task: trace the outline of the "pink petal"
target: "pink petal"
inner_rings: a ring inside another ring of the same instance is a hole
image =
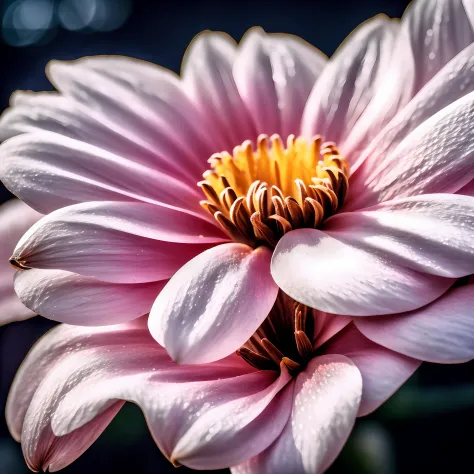
[[[95,201],[82,203],[66,207],[53,212],[41,221],[41,232],[64,235],[64,238],[73,238],[79,230],[85,241],[91,233],[97,236],[98,240],[105,239],[105,233],[128,234],[153,240],[186,244],[197,244],[222,243],[230,240],[218,226],[200,217],[171,208],[142,202],[115,202],[111,201],[99,202]]]
[[[278,288],[270,276],[270,265],[271,251],[264,247],[260,247],[255,250],[245,245],[233,243],[218,246],[204,252],[189,262],[178,271],[165,287],[156,300],[151,311],[149,325],[151,333],[160,344],[165,347],[172,358],[181,363],[204,363],[220,359],[235,351],[248,340],[269,313],[276,299]]]
[[[174,73],[156,65],[136,59],[118,56],[94,56],[72,61],[53,61],[49,63],[46,72],[53,85],[66,97],[70,97],[87,106],[88,113],[92,114],[115,130],[134,140],[138,140],[158,155],[171,166],[177,162],[181,167],[188,168],[188,174],[198,179],[203,170],[207,169],[207,159],[214,152],[212,136],[208,135],[209,125],[205,116],[201,115],[185,92],[179,79]]]
[[[174,210],[142,203],[107,203],[87,203],[60,209],[43,218],[24,235],[14,251],[13,258],[29,267],[45,269],[60,269],[116,283],[141,283],[166,279],[172,276],[183,264],[209,247],[205,242],[223,240],[219,230],[204,221]],[[181,239],[185,242],[203,242],[202,244],[178,243]],[[202,231],[208,234],[207,238],[196,234]]]
[[[188,211],[200,215],[205,215],[199,205],[202,194],[195,186],[191,186],[164,173],[130,160],[88,143],[48,131],[43,131],[16,136],[4,142],[0,148],[0,177],[7,188],[36,210],[43,213],[47,213],[64,206],[86,201],[142,201],[155,204],[163,204]]]
[[[255,140],[258,135],[255,125],[239,93],[232,74],[232,68],[237,54],[235,42],[227,35],[223,33],[205,31],[199,34],[191,43],[187,49],[182,66],[183,86],[195,101],[200,112],[212,124],[209,129],[215,147],[214,152],[229,151],[246,140]]]
[[[325,65],[325,58],[320,52],[303,41],[288,35],[266,35],[262,30],[255,28],[248,31],[240,43],[238,55],[234,64],[233,73],[239,92],[251,114],[260,133],[272,134],[277,133],[285,137],[291,133],[299,135],[301,118],[306,101],[317,78]]]
[[[474,135],[471,124],[474,113],[474,92],[471,92],[430,117],[406,136],[396,148],[380,160],[375,160],[372,167],[366,166],[361,167],[351,180],[345,210],[359,209],[392,199],[431,193],[454,193],[468,183],[474,178]]]
[[[314,334],[313,339],[315,342],[313,346],[315,350],[332,338],[347,326],[353,319],[347,316],[331,314],[319,311],[314,322]]]
[[[22,302],[29,308],[40,315],[56,321],[86,326],[117,324],[135,319],[149,312],[156,297],[164,286],[166,281],[136,284],[121,284],[109,283],[60,270],[42,270],[32,269],[27,271],[17,272],[15,280],[15,289]]]
[[[363,318],[355,321],[357,326],[363,334],[375,342],[396,351],[421,360],[438,363],[459,363],[466,362],[474,358],[474,320],[473,316],[474,298],[474,283],[453,288],[437,300],[430,304],[417,310],[402,314],[394,315],[388,318]]]
[[[342,354],[353,361],[361,373],[363,382],[362,399],[357,416],[364,416],[375,410],[399,389],[420,365],[421,361],[408,357],[380,346],[365,337],[352,323],[329,341],[322,349],[325,354]]]
[[[51,92],[36,92],[16,91],[12,97],[10,106],[0,118],[0,141],[21,134],[48,131],[90,144],[131,161],[161,172],[188,183],[193,186],[200,178],[200,174],[180,164],[182,161],[170,159],[171,155],[181,157],[182,151],[169,143],[169,139],[162,136],[158,144],[156,131],[145,133],[145,128],[140,129],[140,133],[134,133],[125,123],[121,125],[111,117],[98,110],[94,110],[74,98]]]
[[[397,24],[390,22],[385,16],[378,16],[364,23],[351,34],[331,59],[316,83],[306,105],[302,125],[302,132],[309,138],[314,135],[321,135],[328,140],[334,141],[339,143],[344,141],[372,99],[375,93],[380,86],[386,70],[389,65],[397,31]]]
[[[388,314],[411,310],[427,304],[443,294],[452,283],[452,279],[423,274],[390,261],[380,252],[376,253],[371,249],[360,248],[351,242],[351,236],[346,233],[327,232],[311,229],[299,229],[286,234],[278,243],[273,255],[271,267],[272,275],[280,288],[294,299],[313,308],[332,313],[356,316],[367,316]]]
[[[285,369],[274,383],[257,393],[241,397],[230,403],[223,404],[217,394],[207,402],[218,402],[217,406],[201,415],[179,441],[172,453],[172,458],[189,467],[196,469],[210,469],[225,468],[231,465],[237,464],[265,450],[281,433],[290,415],[293,396],[293,384],[282,390],[291,379]],[[243,390],[242,384],[248,382],[241,380],[234,379],[226,388],[230,393],[238,393]],[[253,373],[254,377],[263,377],[268,371]]]
[[[473,197],[474,197],[474,179],[457,191],[457,194],[466,195]]]
[[[4,204],[0,208],[0,313],[0,325],[9,322],[17,320],[22,320],[34,316],[34,313],[24,306],[16,296],[13,285],[13,280],[15,272],[13,267],[8,262],[8,261],[20,237],[42,216],[22,202],[18,200],[11,200]]]
[[[404,267],[423,272],[450,278],[462,277],[474,273],[474,198],[469,196],[444,194],[418,196],[386,202],[374,207],[355,212],[341,213],[328,220],[325,227],[329,234],[351,245],[367,252],[377,254],[388,261]]]
[[[474,42],[474,32],[463,5],[463,0],[418,0],[410,4],[402,19],[402,28],[408,32],[415,62],[415,71],[416,75],[415,90],[416,92],[426,83],[449,61],[463,49]]]
[[[382,160],[397,147],[400,142],[412,131],[430,117],[450,104],[474,90],[474,83],[471,79],[474,66],[474,43],[463,50],[442,68],[394,118],[369,144],[367,148],[361,152],[356,163],[350,168],[353,174],[351,178],[351,186],[355,186],[357,179],[356,169],[361,165],[369,170]]]
[[[298,375],[295,384],[293,407],[291,416],[282,433],[272,445],[261,454],[238,466],[232,468],[232,474],[312,474],[321,473],[330,466],[340,452],[354,424],[361,397],[362,387],[362,378],[357,368],[347,357],[335,355],[325,355],[313,359],[305,370]]]
[[[42,338],[28,355],[13,384],[7,404],[7,419],[11,430],[19,439],[20,433],[26,459],[33,468],[63,467],[73,461],[87,446],[79,452],[74,443],[90,435],[89,444],[94,440],[98,430],[91,427],[99,423],[101,431],[113,415],[109,411],[117,410],[122,400],[131,400],[142,408],[153,436],[163,453],[174,461],[181,461],[194,465],[224,466],[226,462],[238,462],[266,448],[281,431],[289,415],[292,390],[283,390],[290,377],[284,372],[279,378],[276,372],[264,371],[257,372],[235,355],[217,362],[200,366],[176,366],[150,336],[146,328],[146,321],[142,319],[128,324],[98,328],[86,328],[61,325]],[[208,436],[214,430],[216,436]],[[269,415],[273,423],[267,422]]]

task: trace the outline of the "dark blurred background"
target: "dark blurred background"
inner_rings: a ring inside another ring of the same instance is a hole
[[[10,95],[15,89],[45,90],[52,89],[44,74],[44,67],[50,59],[74,59],[85,55],[104,54],[122,54],[151,61],[178,72],[183,54],[190,40],[200,31],[206,29],[226,31],[238,41],[249,27],[259,25],[269,32],[283,32],[297,34],[330,56],[338,45],[359,23],[380,12],[399,18],[409,2],[405,0],[365,0],[359,3],[352,0],[291,0],[220,2],[203,1],[199,2],[144,0],[0,0],[0,109],[7,107]],[[330,474],[350,474],[471,473],[474,417],[474,363],[457,366],[439,366],[424,364],[415,375],[387,404],[370,416],[359,420],[349,442],[340,457],[329,470]],[[161,455],[148,433],[140,409],[128,404],[91,449],[70,467],[64,470],[64,474],[128,472],[140,474],[173,472],[174,468]],[[11,438],[5,425],[3,412],[8,390],[16,369],[35,340],[55,324],[40,317],[29,321],[11,324],[0,328],[0,474],[20,474],[29,472],[23,461],[20,446]],[[11,198],[6,190],[0,187],[0,202]],[[180,473],[192,472],[182,467]]]

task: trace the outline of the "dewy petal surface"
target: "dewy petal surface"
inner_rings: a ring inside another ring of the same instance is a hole
[[[190,228],[183,226],[185,214],[151,205],[147,205],[143,208],[137,203],[113,203],[109,206],[98,203],[86,203],[57,210],[45,217],[29,230],[18,243],[13,255],[14,259],[28,267],[44,269],[61,269],[115,283],[143,283],[170,278],[183,264],[212,245],[205,242],[214,239],[210,237],[201,237],[195,233],[207,229],[214,232],[218,241],[220,232],[216,227],[197,218],[189,218]],[[179,243],[180,237],[185,242],[204,242],[199,244],[187,243]],[[156,207],[156,216],[147,220],[153,212]],[[193,230],[193,219],[196,226]]]
[[[168,70],[144,61],[118,56],[99,56],[84,58],[76,61],[62,62],[54,61],[49,63],[47,73],[54,86],[63,94],[87,105],[88,110],[100,117],[108,117],[118,130],[125,130],[126,136],[135,136],[148,145],[171,165],[175,161],[191,172],[190,176],[199,177],[208,157],[215,151],[212,136],[207,133],[210,128],[205,116],[201,115],[184,90],[177,76]]]
[[[236,43],[227,34],[214,32],[203,32],[194,39],[189,46],[183,59],[182,74],[185,89],[194,100],[201,113],[206,116],[211,126],[215,148],[214,152],[225,150],[232,150],[234,146],[238,145],[248,139],[253,140],[257,138],[258,133],[252,117],[242,99],[237,88],[232,72],[237,53]],[[223,112],[226,116],[223,121]]]
[[[346,357],[338,355],[323,355],[312,360],[304,371],[298,375],[295,382],[293,406],[290,418],[282,433],[266,451],[244,463],[231,469],[233,474],[309,474],[322,473],[334,460],[342,448],[354,424],[362,393],[362,378],[356,366]]]
[[[346,356],[357,366],[362,376],[363,386],[361,401],[358,412],[358,416],[364,416],[374,411],[399,389],[416,370],[421,365],[421,361],[395,352],[373,342],[363,335],[354,324],[350,324],[327,343],[321,350],[326,354],[338,354]]]
[[[455,193],[474,178],[474,133],[471,126],[474,113],[474,92],[471,92],[438,112],[416,128],[392,151],[383,159],[376,161],[372,167],[363,165],[351,179],[345,210],[355,210],[374,205],[387,200],[429,193]]]
[[[402,28],[408,32],[415,62],[415,91],[419,90],[425,84],[449,61],[463,49],[474,42],[474,30],[464,7],[470,0],[463,2],[463,0],[418,0],[411,3],[402,17]]]
[[[248,31],[240,43],[238,55],[234,63],[233,74],[240,94],[255,121],[258,132],[270,135],[277,133],[284,137],[291,133],[299,135],[301,118],[306,101],[317,78],[323,69],[326,59],[323,54],[300,39],[289,35],[265,35],[262,29],[255,28]]]
[[[375,166],[397,147],[400,142],[412,131],[426,120],[450,104],[474,90],[474,83],[472,76],[474,65],[474,43],[463,50],[442,68],[394,118],[384,129],[371,140],[368,146],[362,151],[356,162],[351,168],[353,174],[352,181],[355,177],[356,169],[360,166],[368,169]]]
[[[314,229],[298,229],[287,234],[280,240],[275,249],[272,260],[272,275],[281,289],[295,300],[313,308],[332,313],[356,316],[368,316],[390,314],[417,308],[434,300],[447,290],[455,280],[431,275],[427,275],[391,262],[385,255],[361,248],[336,232],[325,232]]]
[[[329,140],[337,142],[343,142],[369,104],[376,91],[389,64],[397,31],[397,25],[381,15],[366,22],[355,30],[345,41],[341,47],[329,61],[314,87],[306,105],[302,125],[302,132],[308,138],[318,134]]]
[[[474,273],[474,197],[454,194],[430,194],[389,201],[357,212],[341,213],[328,220],[325,227],[325,231],[351,245],[384,258],[401,266],[422,272],[450,278],[462,277]]]
[[[360,331],[375,342],[396,351],[425,361],[439,363],[462,363],[474,359],[474,320],[473,316],[474,300],[474,285],[472,282],[467,285],[453,288],[433,303],[411,312],[397,315],[393,315],[389,318],[358,318],[355,322]]]
[[[37,221],[43,216],[38,213],[19,200],[12,200],[0,206],[0,325],[9,322],[16,320],[22,320],[34,316],[34,313],[23,305],[15,293],[13,283],[15,271],[8,262],[16,244],[22,235]]]
[[[212,408],[199,417],[177,444],[172,454],[173,458],[190,467],[197,469],[209,469],[224,468],[241,462],[259,453],[268,447],[282,431],[290,415],[293,396],[293,385],[286,386],[292,378],[284,368],[282,372],[275,382],[259,392],[248,396],[239,398],[229,404],[220,404]],[[267,371],[261,371],[253,375],[262,377]],[[233,384],[240,382],[236,379]]]
[[[10,429],[17,439],[21,438],[26,458],[31,467],[55,470],[66,466],[81,454],[109,422],[124,400],[131,400],[142,408],[153,436],[163,453],[174,461],[178,460],[174,454],[186,457],[186,464],[201,464],[216,469],[223,461],[209,456],[208,451],[215,453],[215,448],[222,440],[219,433],[225,433],[227,441],[221,452],[221,457],[239,462],[269,445],[281,431],[290,413],[292,389],[280,392],[289,380],[288,373],[281,376],[271,371],[255,371],[236,355],[205,366],[176,366],[165,352],[150,336],[146,326],[146,320],[142,318],[134,322],[116,326],[89,328],[61,325],[43,337],[34,347],[20,369],[11,389],[7,406],[7,418]],[[90,440],[89,444],[78,444],[78,437],[83,441]],[[215,436],[207,436],[214,429]],[[242,449],[245,444],[250,451]],[[186,442],[191,437],[194,443]]]
[[[7,188],[36,210],[43,213],[47,213],[64,206],[86,201],[142,201],[152,203],[160,203],[203,215],[199,206],[201,196],[195,188],[159,171],[129,160],[103,149],[85,142],[52,132],[44,131],[19,135],[4,142],[0,148],[0,177]]]
[[[200,174],[194,173],[186,167],[181,165],[178,159],[171,160],[170,156],[178,156],[181,151],[168,147],[165,142],[161,148],[153,141],[156,137],[150,133],[150,139],[146,139],[143,135],[134,134],[124,123],[118,123],[100,111],[93,110],[83,103],[73,97],[63,95],[56,92],[42,92],[18,91],[13,94],[10,103],[10,107],[0,116],[0,141],[25,133],[33,133],[45,131],[52,132],[90,144],[131,161],[161,172],[194,185]]]
[[[156,297],[164,286],[166,281],[136,284],[120,284],[104,282],[96,279],[60,270],[46,270],[30,269],[32,270],[17,272],[15,280],[15,290],[23,303],[37,314],[56,321],[84,326],[95,326],[111,324],[117,324],[135,319],[149,312]]]
[[[243,244],[232,243],[218,246],[203,252],[185,265],[174,275],[156,300],[151,311],[149,325],[152,335],[164,347],[175,361],[188,364],[210,362],[226,356],[236,350],[248,340],[269,313],[277,297],[278,289],[270,274],[270,265],[271,251],[265,247],[260,247],[255,250]]]

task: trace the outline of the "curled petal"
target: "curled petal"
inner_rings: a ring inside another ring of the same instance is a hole
[[[446,291],[454,280],[437,276],[424,274],[390,261],[385,255],[372,249],[362,248],[352,242],[349,235],[335,232],[324,232],[312,229],[299,229],[286,234],[279,242],[274,252],[272,260],[272,275],[281,289],[294,299],[310,307],[336,314],[342,314],[354,316],[367,316],[389,314],[405,311],[420,307],[434,300]]]
[[[176,366],[150,336],[144,318],[124,325],[89,328],[61,325],[49,332],[36,344],[23,363],[13,383],[7,403],[6,414],[8,425],[15,438],[21,441],[27,463],[35,470],[44,469],[57,470],[66,466],[79,456],[97,437],[121,406],[125,399],[138,404],[144,412],[155,441],[168,457],[184,434],[209,410],[226,405],[229,411],[225,418],[231,419],[232,407],[248,407],[247,402],[259,400],[260,411],[269,403],[286,382],[282,378],[279,383],[274,372],[256,372],[235,355],[215,363],[199,367]],[[238,418],[244,423],[251,423],[253,419],[246,411]],[[237,436],[240,425],[236,423],[230,427]],[[254,408],[254,417],[258,418],[258,409]],[[282,409],[283,424],[285,415]]]
[[[38,213],[19,200],[11,200],[4,204],[0,208],[0,313],[0,325],[9,322],[17,320],[22,320],[34,316],[35,313],[24,306],[18,298],[14,290],[14,269],[8,262],[11,255],[20,237],[37,221],[43,216]]]
[[[304,371],[299,374],[295,382],[293,406],[291,415],[282,433],[266,451],[239,466],[232,468],[232,474],[311,474],[324,472],[338,455],[351,431],[354,424],[361,397],[362,387],[362,379],[358,369],[349,359],[340,355],[323,355],[312,360]]]
[[[57,210],[42,219],[25,234],[17,245],[12,257],[22,268],[59,269],[116,283],[142,283],[166,279],[172,276],[174,272],[190,259],[210,246],[209,241],[219,240],[219,232],[216,228],[215,237],[195,233],[205,231],[212,232],[215,226],[177,211],[146,204],[144,209],[140,203],[86,203]],[[187,229],[186,221],[191,225]],[[155,208],[156,216],[152,217]],[[185,243],[179,243],[181,238]]]
[[[270,275],[270,263],[271,253],[266,247],[260,247],[254,250],[244,244],[221,244],[201,254],[186,264],[174,275],[156,300],[151,311],[149,325],[151,333],[160,344],[165,347],[174,360],[181,363],[203,363],[222,358],[233,352],[246,342],[263,321],[272,308],[279,290]]]

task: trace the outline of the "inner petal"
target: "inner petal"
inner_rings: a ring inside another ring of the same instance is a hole
[[[260,135],[254,148],[251,141],[245,141],[242,145],[235,147],[232,154],[225,152],[212,155],[209,160],[210,169],[203,174],[204,180],[198,183],[207,198],[200,203],[218,222],[228,235],[236,241],[254,246],[265,245],[272,249],[285,233],[298,228],[317,228],[329,217],[339,210],[343,203],[348,187],[349,166],[333,142],[325,142],[318,136],[309,141],[301,137],[288,136],[286,147],[279,135],[268,136]]]

